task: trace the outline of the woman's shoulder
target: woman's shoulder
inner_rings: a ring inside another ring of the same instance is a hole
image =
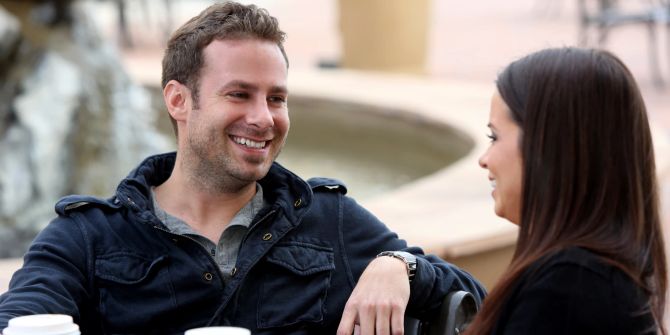
[[[590,295],[600,294],[602,298],[629,302],[642,299],[642,290],[625,272],[601,256],[589,250],[578,247],[570,247],[552,254],[544,259],[537,262],[530,267],[524,276],[525,286],[557,285],[569,287],[574,294],[582,294],[586,289]]]
[[[525,305],[523,314],[530,315],[537,313],[539,318],[573,329],[590,329],[596,334],[600,334],[603,329],[619,334],[638,333],[653,326],[653,320],[649,313],[647,299],[640,288],[629,276],[597,254],[582,248],[568,248],[551,255],[531,266],[522,277],[509,307]]]
[[[527,273],[531,275],[551,275],[555,270],[560,269],[567,271],[587,271],[587,275],[591,275],[603,278],[608,278],[621,271],[609,263],[603,258],[590,250],[578,247],[571,247],[553,253],[548,255],[531,265]]]
[[[583,277],[598,281],[603,280],[613,284],[629,284],[637,287],[632,278],[606,258],[594,252],[584,248],[578,247],[570,247],[548,255],[531,265],[526,273],[527,276],[534,277],[552,277],[559,274],[579,274]],[[614,279],[621,279],[614,282],[611,281]]]

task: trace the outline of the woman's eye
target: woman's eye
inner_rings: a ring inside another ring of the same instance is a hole
[[[486,135],[490,140],[490,142],[493,142],[497,140],[497,136],[496,135],[491,133],[492,134],[488,134]]]

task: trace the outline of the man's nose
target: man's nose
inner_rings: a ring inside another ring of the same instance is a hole
[[[246,120],[247,124],[254,126],[261,129],[265,129],[270,128],[274,126],[273,114],[268,103],[265,99],[257,99],[260,100],[256,102],[248,112],[246,116]]]

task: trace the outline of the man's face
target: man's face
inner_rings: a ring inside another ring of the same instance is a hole
[[[239,40],[214,40],[204,50],[204,65],[200,72],[198,108],[190,111],[185,124],[185,150],[189,151],[187,157],[196,160],[198,175],[207,174],[219,183],[248,184],[265,176],[284,145],[290,124],[287,106],[287,65],[279,48],[275,43],[253,39],[241,39]],[[183,133],[180,129],[180,138]]]

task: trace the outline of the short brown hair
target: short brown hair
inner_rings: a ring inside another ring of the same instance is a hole
[[[285,34],[279,27],[278,20],[269,14],[267,10],[253,5],[244,5],[234,2],[225,2],[212,5],[190,20],[174,32],[167,44],[162,63],[162,87],[164,88],[170,80],[175,80],[187,86],[191,91],[195,108],[198,108],[198,92],[200,72],[204,62],[203,49],[214,40],[239,39],[257,39],[269,41],[276,43],[280,49],[288,66],[288,60],[283,45]],[[177,135],[176,121],[171,117],[172,125]]]

